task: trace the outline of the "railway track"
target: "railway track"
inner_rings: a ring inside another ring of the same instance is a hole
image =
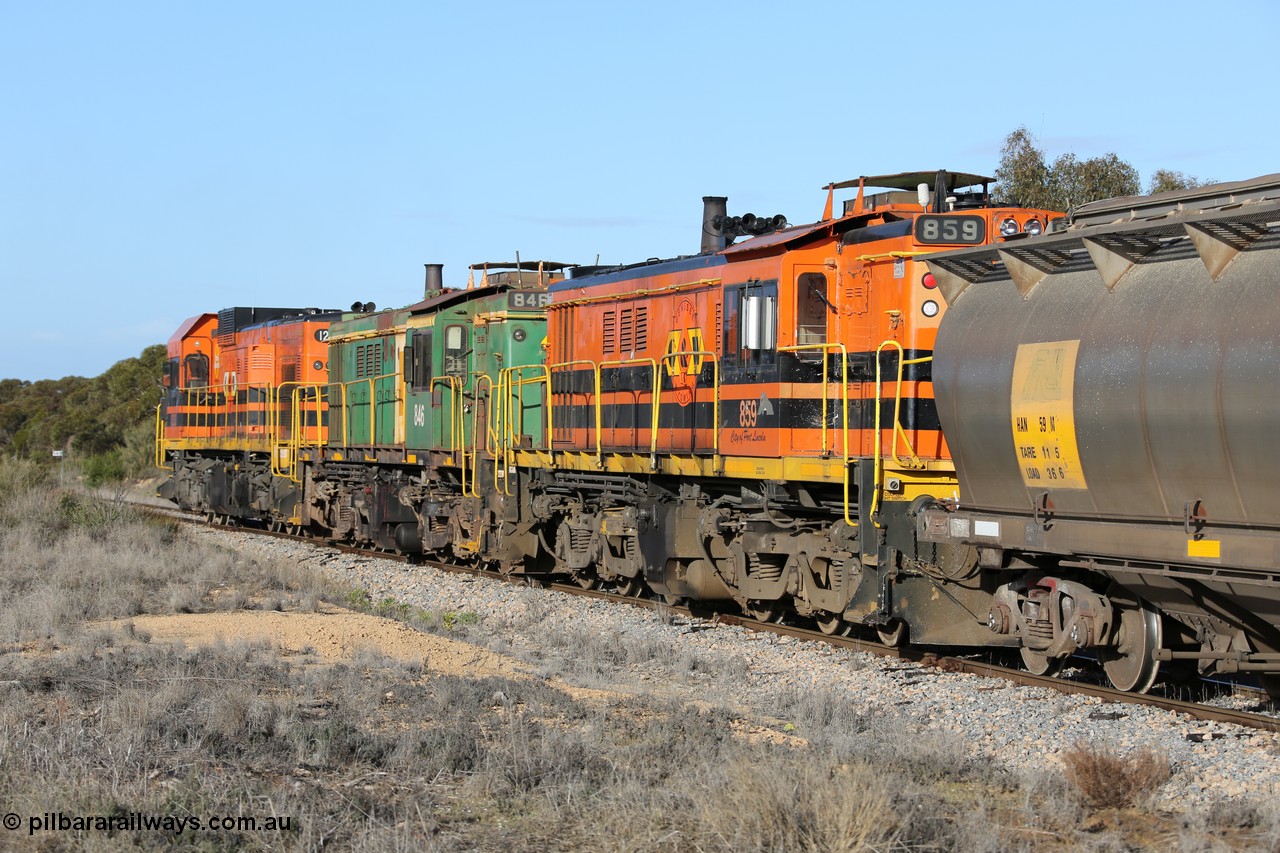
[[[1005,680],[1019,685],[1045,688],[1062,693],[1093,697],[1107,703],[1153,707],[1185,715],[1199,721],[1229,724],[1270,732],[1280,732],[1280,715],[1228,708],[1153,693],[1141,694],[1121,691],[1086,680],[1035,674],[993,661],[969,657],[943,655],[928,649],[894,646],[860,637],[835,636],[797,625],[761,621],[742,615],[599,589],[585,589],[578,585],[527,575],[505,575],[496,571],[432,560],[414,559],[401,554],[329,543],[285,531],[234,525],[195,514],[161,508],[151,504],[135,503],[136,508],[189,522],[333,548],[348,554],[427,566],[451,573],[482,577],[519,585],[531,586],[648,609],[660,609],[689,618],[706,620],[714,624],[742,626],[747,629],[902,660],[923,667]],[[1266,695],[1257,691],[1262,703]]]

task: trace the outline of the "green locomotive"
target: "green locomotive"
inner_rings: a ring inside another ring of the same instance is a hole
[[[542,364],[546,327],[547,285],[561,277],[562,263],[519,262],[473,264],[467,289],[443,290],[439,267],[428,264],[426,298],[405,308],[346,316],[329,328],[328,443],[300,450],[307,522],[330,539],[409,553],[439,553],[466,558],[492,552],[490,514],[501,509],[506,472],[499,449],[531,445],[542,440],[543,384],[529,376],[529,367]],[[499,500],[483,498],[491,490]]]

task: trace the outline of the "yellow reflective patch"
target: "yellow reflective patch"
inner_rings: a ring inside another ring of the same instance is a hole
[[[1017,459],[1024,483],[1028,488],[1047,489],[1086,489],[1087,485],[1079,458],[1073,412],[1074,374],[1080,340],[1023,344],[1019,346],[1015,361],[1011,386],[1011,425]]]
[[[1221,544],[1219,540],[1188,540],[1187,545],[1187,556],[1192,557],[1212,559],[1220,559],[1221,555]]]

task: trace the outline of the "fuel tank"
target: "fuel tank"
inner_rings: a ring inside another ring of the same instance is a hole
[[[1059,521],[1125,522],[1125,526],[1063,524],[1052,538],[1061,552],[1133,554],[1163,560],[1224,557],[1222,543],[1233,536],[1232,564],[1274,568],[1280,558],[1280,310],[1280,175],[1200,193],[1197,205],[1176,199],[1116,205],[1063,233],[927,258],[949,304],[938,334],[933,371],[939,416],[955,459],[964,509],[1028,517],[1026,544],[1031,546]],[[1132,545],[1150,533],[1151,547]]]

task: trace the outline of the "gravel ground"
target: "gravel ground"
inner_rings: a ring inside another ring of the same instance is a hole
[[[734,708],[748,707],[766,715],[773,704],[793,701],[797,691],[832,691],[863,715],[888,720],[906,731],[961,743],[971,754],[985,756],[1016,771],[1059,765],[1059,755],[1079,742],[1108,745],[1120,754],[1145,747],[1167,755],[1175,772],[1156,805],[1173,810],[1191,810],[1225,797],[1273,801],[1280,796],[1280,735],[1229,725],[1195,721],[1182,715],[1140,706],[1104,704],[1098,699],[1015,685],[1002,680],[936,670],[862,653],[655,612],[378,559],[345,555],[334,550],[236,532],[202,529],[195,535],[216,537],[218,542],[253,555],[319,565],[340,582],[366,591],[373,603],[389,598],[435,613],[468,614],[464,638],[537,662],[537,645],[553,631],[568,632],[585,642],[598,636],[633,648],[670,649],[679,676],[670,683],[651,666],[638,666],[612,675],[615,684],[624,679],[655,692],[684,693],[692,701],[706,701]],[[574,675],[548,671],[572,682]]]

